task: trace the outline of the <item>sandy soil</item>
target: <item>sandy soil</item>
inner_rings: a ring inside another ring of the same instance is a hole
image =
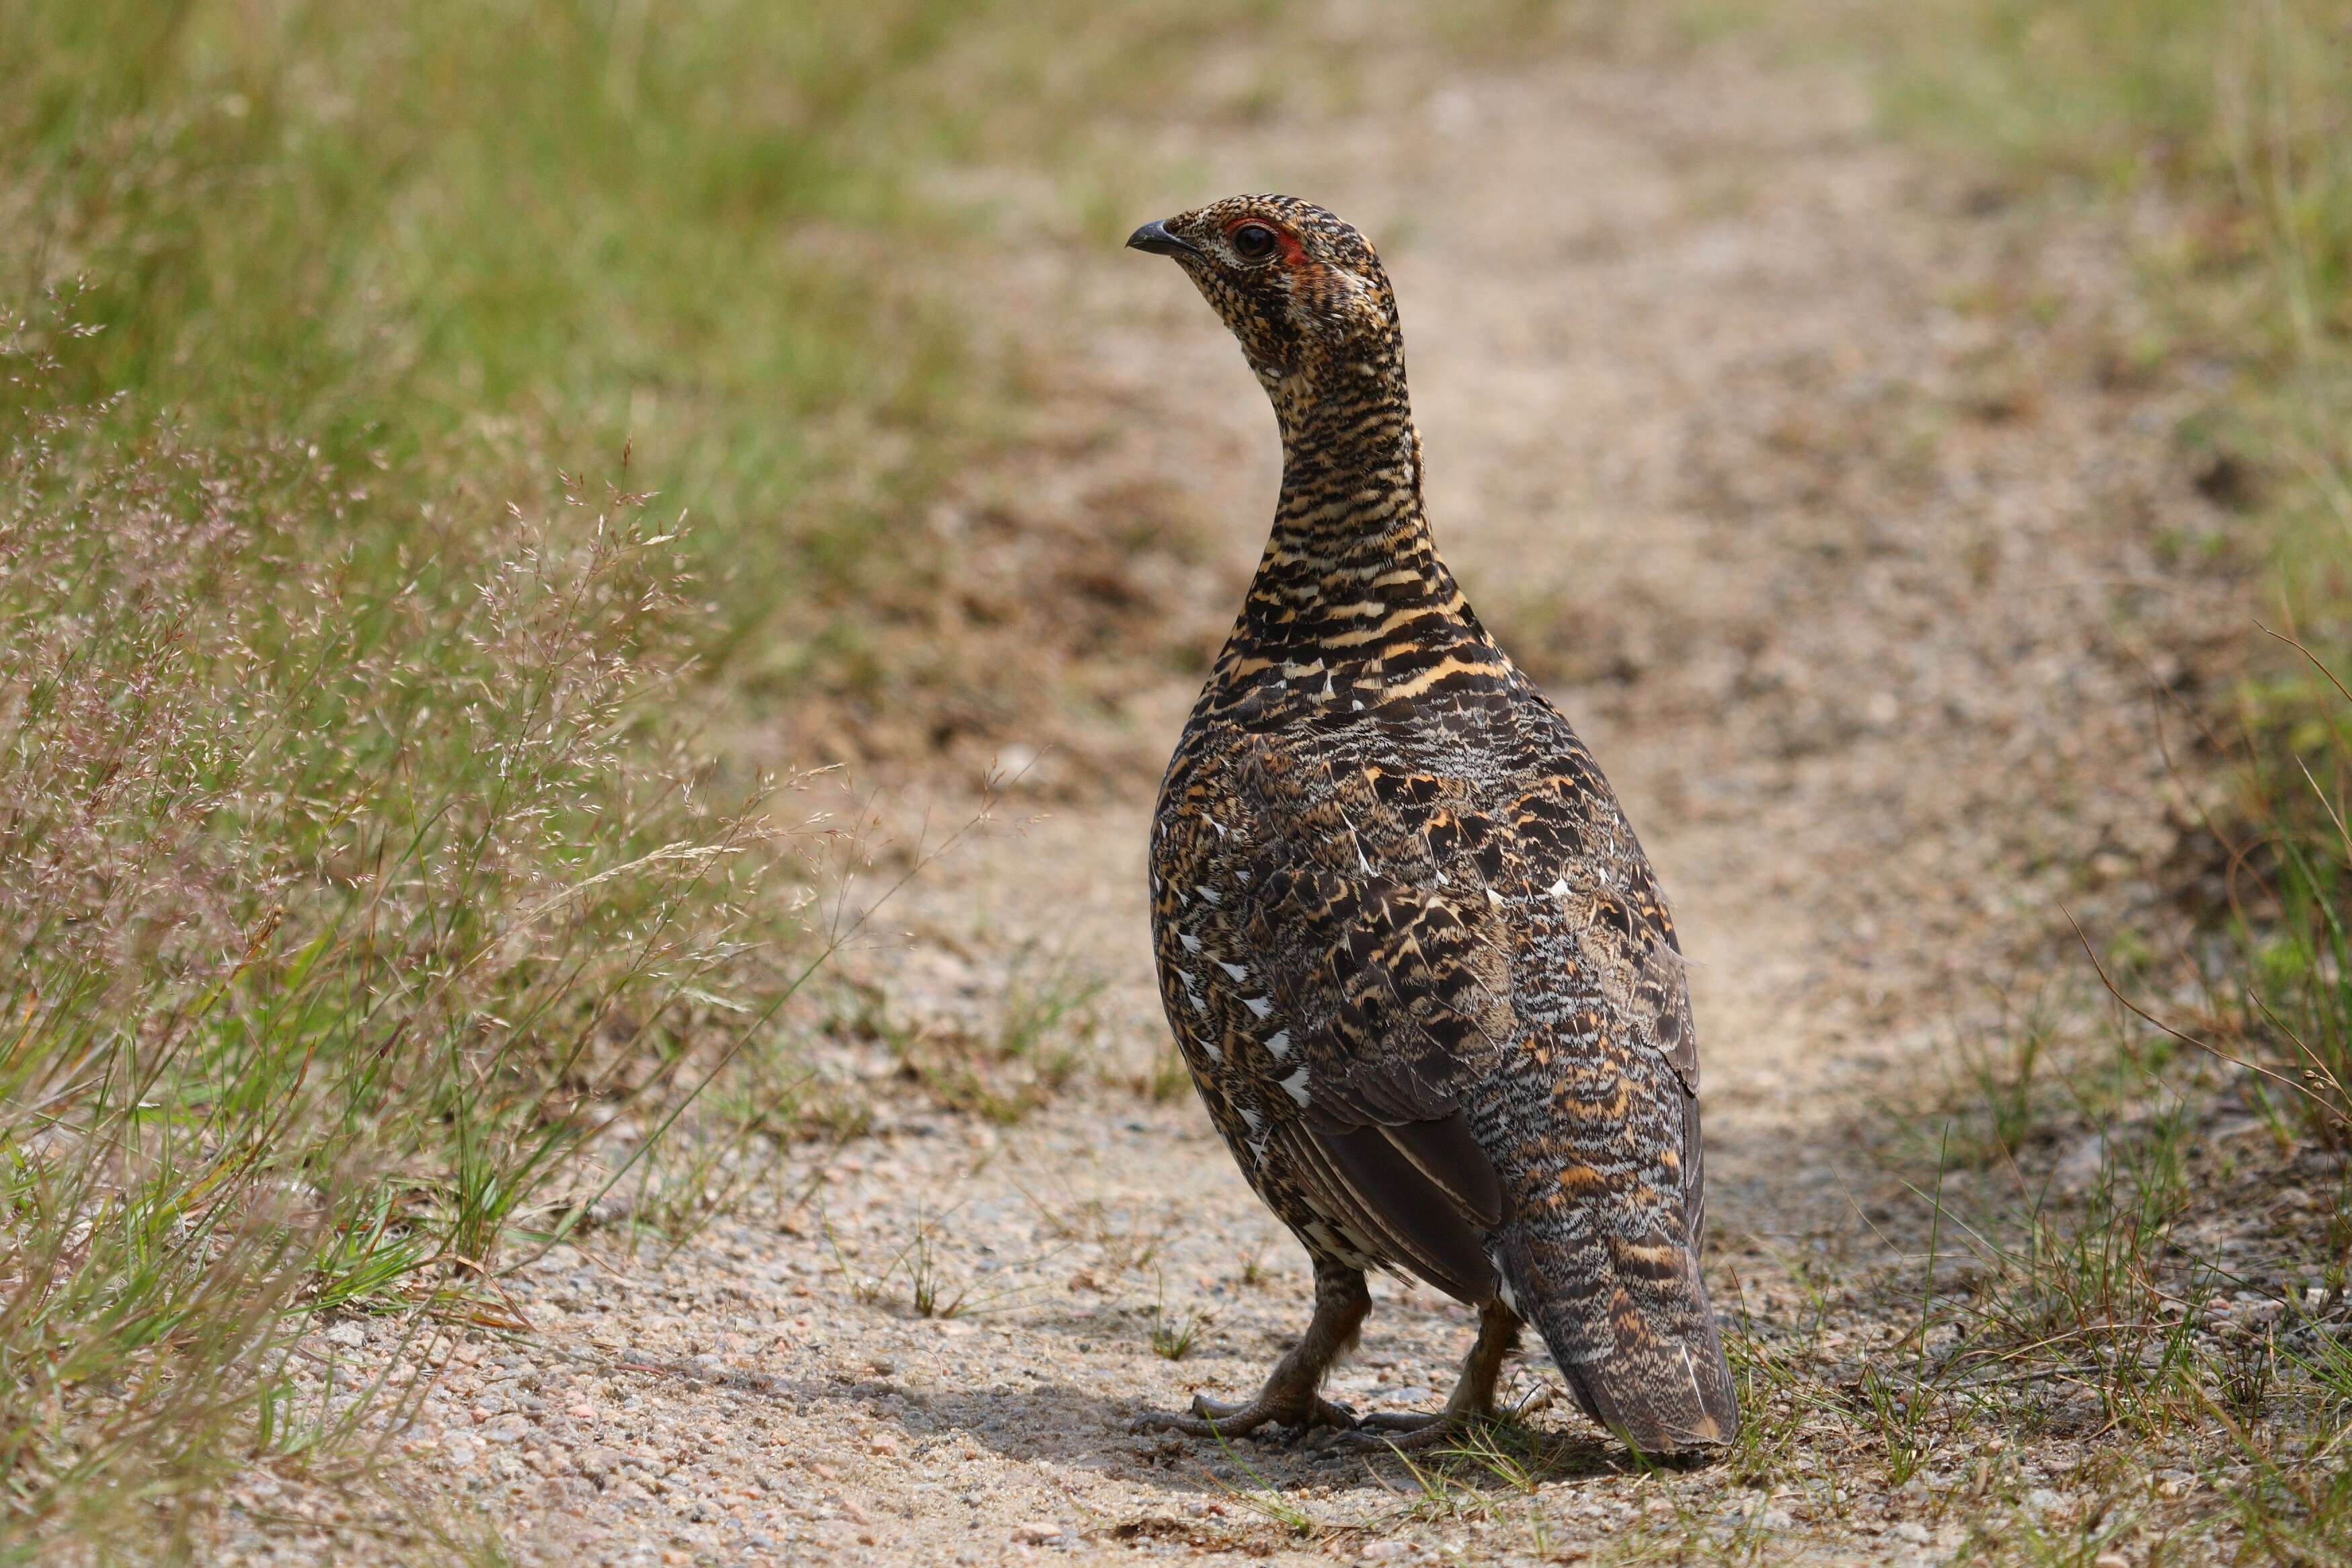
[[[1406,112],[1281,111],[1247,127],[1174,115],[1155,132],[1187,166],[1131,201],[1135,221],[1236,189],[1285,188],[1327,202],[1381,244],[1402,302],[1440,540],[1478,606],[1586,732],[1650,848],[1686,932],[1701,1038],[1718,1297],[1769,1337],[1809,1269],[1883,1259],[1909,1224],[1864,1158],[1882,1101],[1947,1075],[1954,1046],[2029,1004],[2070,1006],[2061,906],[2093,923],[2132,910],[2189,822],[2158,732],[2167,697],[2224,678],[2247,611],[2201,547],[2224,528],[2170,443],[2184,394],[2133,373],[2120,258],[1877,140],[1854,90],[1705,54],[1658,60],[1565,60],[1456,75],[1416,60],[1363,97]],[[1563,1406],[1539,1416],[1560,1436],[1538,1493],[1484,1479],[1494,1508],[1430,1503],[1402,1465],[1129,1433],[1138,1411],[1250,1389],[1307,1312],[1303,1260],[1247,1193],[1195,1104],[1118,1087],[1165,1051],[1149,968],[1140,868],[1151,785],[1199,677],[1111,648],[1089,674],[1095,700],[1003,745],[1025,773],[982,831],[917,881],[849,961],[911,1029],[989,1029],[1013,993],[1076,994],[1097,1072],[1009,1128],[887,1093],[876,1129],[819,1171],[812,1152],[734,1217],[665,1263],[591,1239],[510,1282],[536,1331],[458,1345],[405,1446],[453,1521],[479,1510],[529,1562],[990,1563],[1068,1556],[1566,1562],[1651,1543],[1666,1558],[1767,1540],[1764,1561],[1948,1561],[1960,1539],[1921,1489],[1826,1507],[1799,1460],[1786,1486],[1749,1489],[1725,1468],[1643,1476]],[[1260,543],[1276,478],[1272,420],[1229,341],[1171,266],[1093,245],[1006,241],[992,284],[1003,325],[1046,367],[1035,437],[950,503],[1032,542],[1151,526],[1187,541],[1150,582],[1167,647],[1212,649]],[[1366,1408],[1431,1404],[1470,1336],[1459,1308],[1390,1281],[1338,1395]],[[307,1527],[250,1518],[238,1530],[254,1556],[370,1552],[369,1538],[289,1496]],[[886,814],[969,811],[968,777],[905,780]],[[1003,232],[1054,220],[1053,197],[1011,191]],[[322,1349],[362,1364],[386,1348],[352,1322]],[[2021,1472],[2065,1504],[2067,1451]],[[842,1070],[884,1072],[887,1054],[850,1045]],[[1512,1373],[1521,1394],[1550,1383],[1540,1356]]]

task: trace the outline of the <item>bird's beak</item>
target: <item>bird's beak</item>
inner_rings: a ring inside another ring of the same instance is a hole
[[[1144,224],[1132,233],[1127,242],[1127,247],[1153,253],[1176,257],[1202,255],[1199,247],[1171,231],[1163,219]]]

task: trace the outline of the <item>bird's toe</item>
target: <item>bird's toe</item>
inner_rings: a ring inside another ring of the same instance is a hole
[[[1306,1399],[1261,1396],[1248,1402],[1225,1402],[1196,1394],[1187,1414],[1147,1411],[1135,1418],[1131,1428],[1138,1432],[1166,1430],[1199,1436],[1224,1438],[1248,1435],[1270,1425],[1293,1429],[1300,1436],[1324,1428],[1352,1430],[1357,1419],[1350,1407],[1317,1396]]]
[[[1330,1435],[1331,1447],[1352,1453],[1411,1452],[1442,1447],[1459,1440],[1466,1422],[1446,1415],[1424,1415],[1406,1413],[1381,1413],[1368,1416],[1353,1429]]]
[[[1448,1417],[1442,1415],[1411,1412],[1376,1412],[1360,1418],[1357,1425],[1360,1429],[1375,1432],[1402,1433],[1418,1432],[1434,1425],[1444,1423]]]

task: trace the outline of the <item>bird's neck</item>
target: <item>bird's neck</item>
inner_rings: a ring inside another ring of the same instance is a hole
[[[1460,593],[1438,554],[1423,505],[1421,449],[1398,354],[1286,376],[1269,385],[1284,438],[1284,475],[1273,529],[1234,635],[1235,651],[1295,660],[1309,657],[1352,662],[1378,657],[1384,640],[1402,628],[1463,614]]]

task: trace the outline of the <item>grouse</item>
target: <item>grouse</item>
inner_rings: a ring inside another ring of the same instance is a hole
[[[1496,647],[1437,553],[1423,507],[1423,450],[1410,411],[1398,308],[1375,250],[1354,228],[1311,203],[1247,195],[1139,227],[1129,247],[1174,258],[1234,332],[1277,414],[1285,463],[1272,532],[1242,610],[1169,764],[1151,831],[1149,874],[1160,997],[1201,1097],[1252,1186],[1309,1252],[1316,1283],[1312,1321],[1254,1399],[1143,1420],[1203,1436],[1329,1425],[1346,1443],[1427,1442],[1493,1412],[1497,1378],[1525,1321],[1535,1325],[1585,1412],[1639,1451],[1664,1453],[1730,1443],[1738,1428],[1737,1401],[1697,1262],[1704,1208],[1696,1044],[1678,939],[1651,868],[1598,767],[1564,717]],[[1356,1418],[1318,1392],[1327,1370],[1354,1344],[1370,1308],[1367,1269],[1407,1272],[1480,1310],[1480,1332],[1443,1413]]]

